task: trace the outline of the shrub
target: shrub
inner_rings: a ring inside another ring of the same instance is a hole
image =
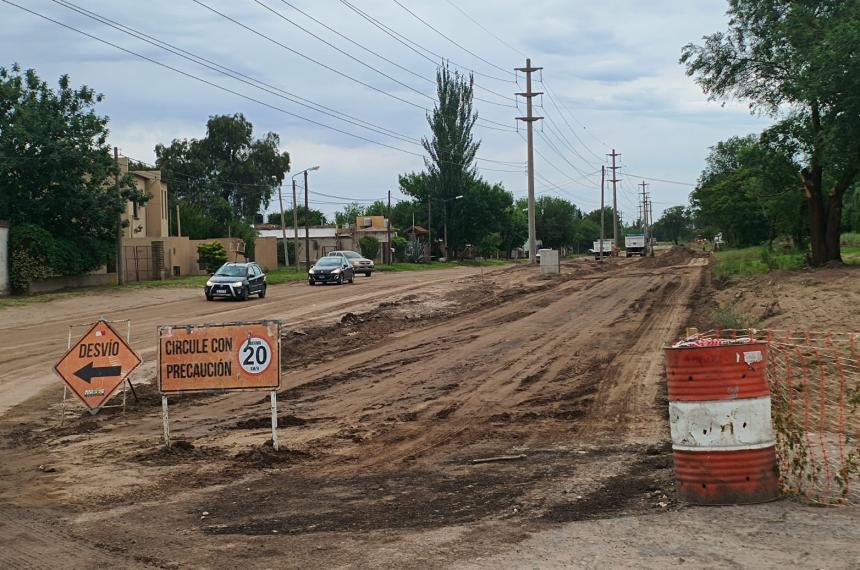
[[[407,251],[408,244],[408,240],[401,236],[394,236],[392,239],[392,246],[394,250],[396,259],[399,263],[405,260]]]
[[[12,226],[10,233],[9,247],[10,251],[10,283],[13,293],[20,294],[26,294],[29,290],[30,285],[33,281],[50,277],[52,272],[48,257],[54,248],[54,239],[47,231],[40,227],[32,224],[24,224],[17,226]]]
[[[215,271],[222,265],[228,261],[228,256],[227,252],[219,242],[211,242],[213,243],[201,244],[197,248],[198,256],[198,264],[210,274]]]
[[[363,256],[369,259],[375,259],[378,255],[380,243],[374,236],[364,236],[359,241],[359,247]]]
[[[479,253],[484,257],[492,257],[496,256],[503,243],[503,237],[498,233],[490,233],[481,238],[479,245]]]

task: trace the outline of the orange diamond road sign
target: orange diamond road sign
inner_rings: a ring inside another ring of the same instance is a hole
[[[54,367],[55,372],[90,410],[95,410],[101,407],[128,376],[133,371],[142,363],[141,359],[122,337],[105,321],[99,320],[77,341]]]
[[[227,324],[166,326],[159,327],[158,380],[161,394],[217,390],[253,390],[278,389],[280,382],[280,321],[256,321]]]

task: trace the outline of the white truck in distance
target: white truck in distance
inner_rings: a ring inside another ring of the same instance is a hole
[[[625,246],[626,250],[625,257],[630,257],[636,255],[643,256],[647,255],[646,239],[644,234],[627,234],[625,237]]]
[[[615,244],[614,239],[604,239],[602,240],[595,240],[593,243],[593,248],[589,250],[590,254],[594,255],[595,260],[600,260],[602,250],[602,257],[608,257],[614,255],[614,250]],[[601,248],[601,241],[603,242],[602,249]]]

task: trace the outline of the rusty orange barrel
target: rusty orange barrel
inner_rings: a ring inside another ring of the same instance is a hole
[[[668,383],[669,413],[675,468],[681,497],[690,503],[706,505],[721,505],[765,502],[779,498],[779,488],[775,443],[771,421],[771,398],[766,373],[767,343],[752,342],[712,346],[678,346],[665,349]]]

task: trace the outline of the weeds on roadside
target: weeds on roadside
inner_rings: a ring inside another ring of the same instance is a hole
[[[725,330],[735,330],[752,328],[756,323],[750,316],[739,313],[734,304],[723,304],[713,311],[712,320],[718,328]]]

